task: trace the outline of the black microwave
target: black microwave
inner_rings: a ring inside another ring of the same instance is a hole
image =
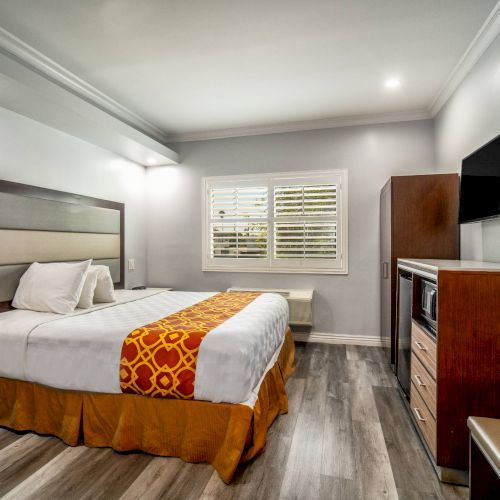
[[[426,280],[422,280],[421,285],[421,320],[435,336],[436,335],[437,319],[437,284],[434,282]]]

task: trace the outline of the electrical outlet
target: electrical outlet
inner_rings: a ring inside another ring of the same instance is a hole
[[[135,259],[133,258],[129,258],[128,261],[128,270],[131,271],[135,270]]]

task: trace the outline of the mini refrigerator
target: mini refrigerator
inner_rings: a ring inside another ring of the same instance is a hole
[[[403,271],[399,271],[398,276],[399,281],[398,286],[399,293],[398,302],[397,344],[396,367],[396,374],[400,385],[408,401],[410,397],[411,371],[411,333],[412,311],[412,302],[413,298],[412,287],[412,275]]]

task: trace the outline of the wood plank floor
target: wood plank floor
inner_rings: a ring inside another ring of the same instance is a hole
[[[185,463],[179,459],[154,457],[140,453],[118,454],[109,449],[70,448],[56,438],[39,436],[31,433],[19,434],[0,428],[0,498],[19,499],[183,499],[370,499],[467,499],[468,489],[439,483],[411,423],[395,386],[395,380],[386,363],[383,351],[378,348],[317,344],[297,344],[296,373],[286,386],[289,396],[289,413],[278,418],[270,430],[266,452],[239,470],[233,485],[225,485],[209,465]]]

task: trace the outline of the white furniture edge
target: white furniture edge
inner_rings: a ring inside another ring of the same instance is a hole
[[[471,271],[492,272],[496,272],[500,271],[500,263],[496,262],[483,261],[461,260],[429,259],[404,259],[398,258],[398,267],[402,268],[406,270],[416,269],[433,274],[434,276],[440,271]]]

